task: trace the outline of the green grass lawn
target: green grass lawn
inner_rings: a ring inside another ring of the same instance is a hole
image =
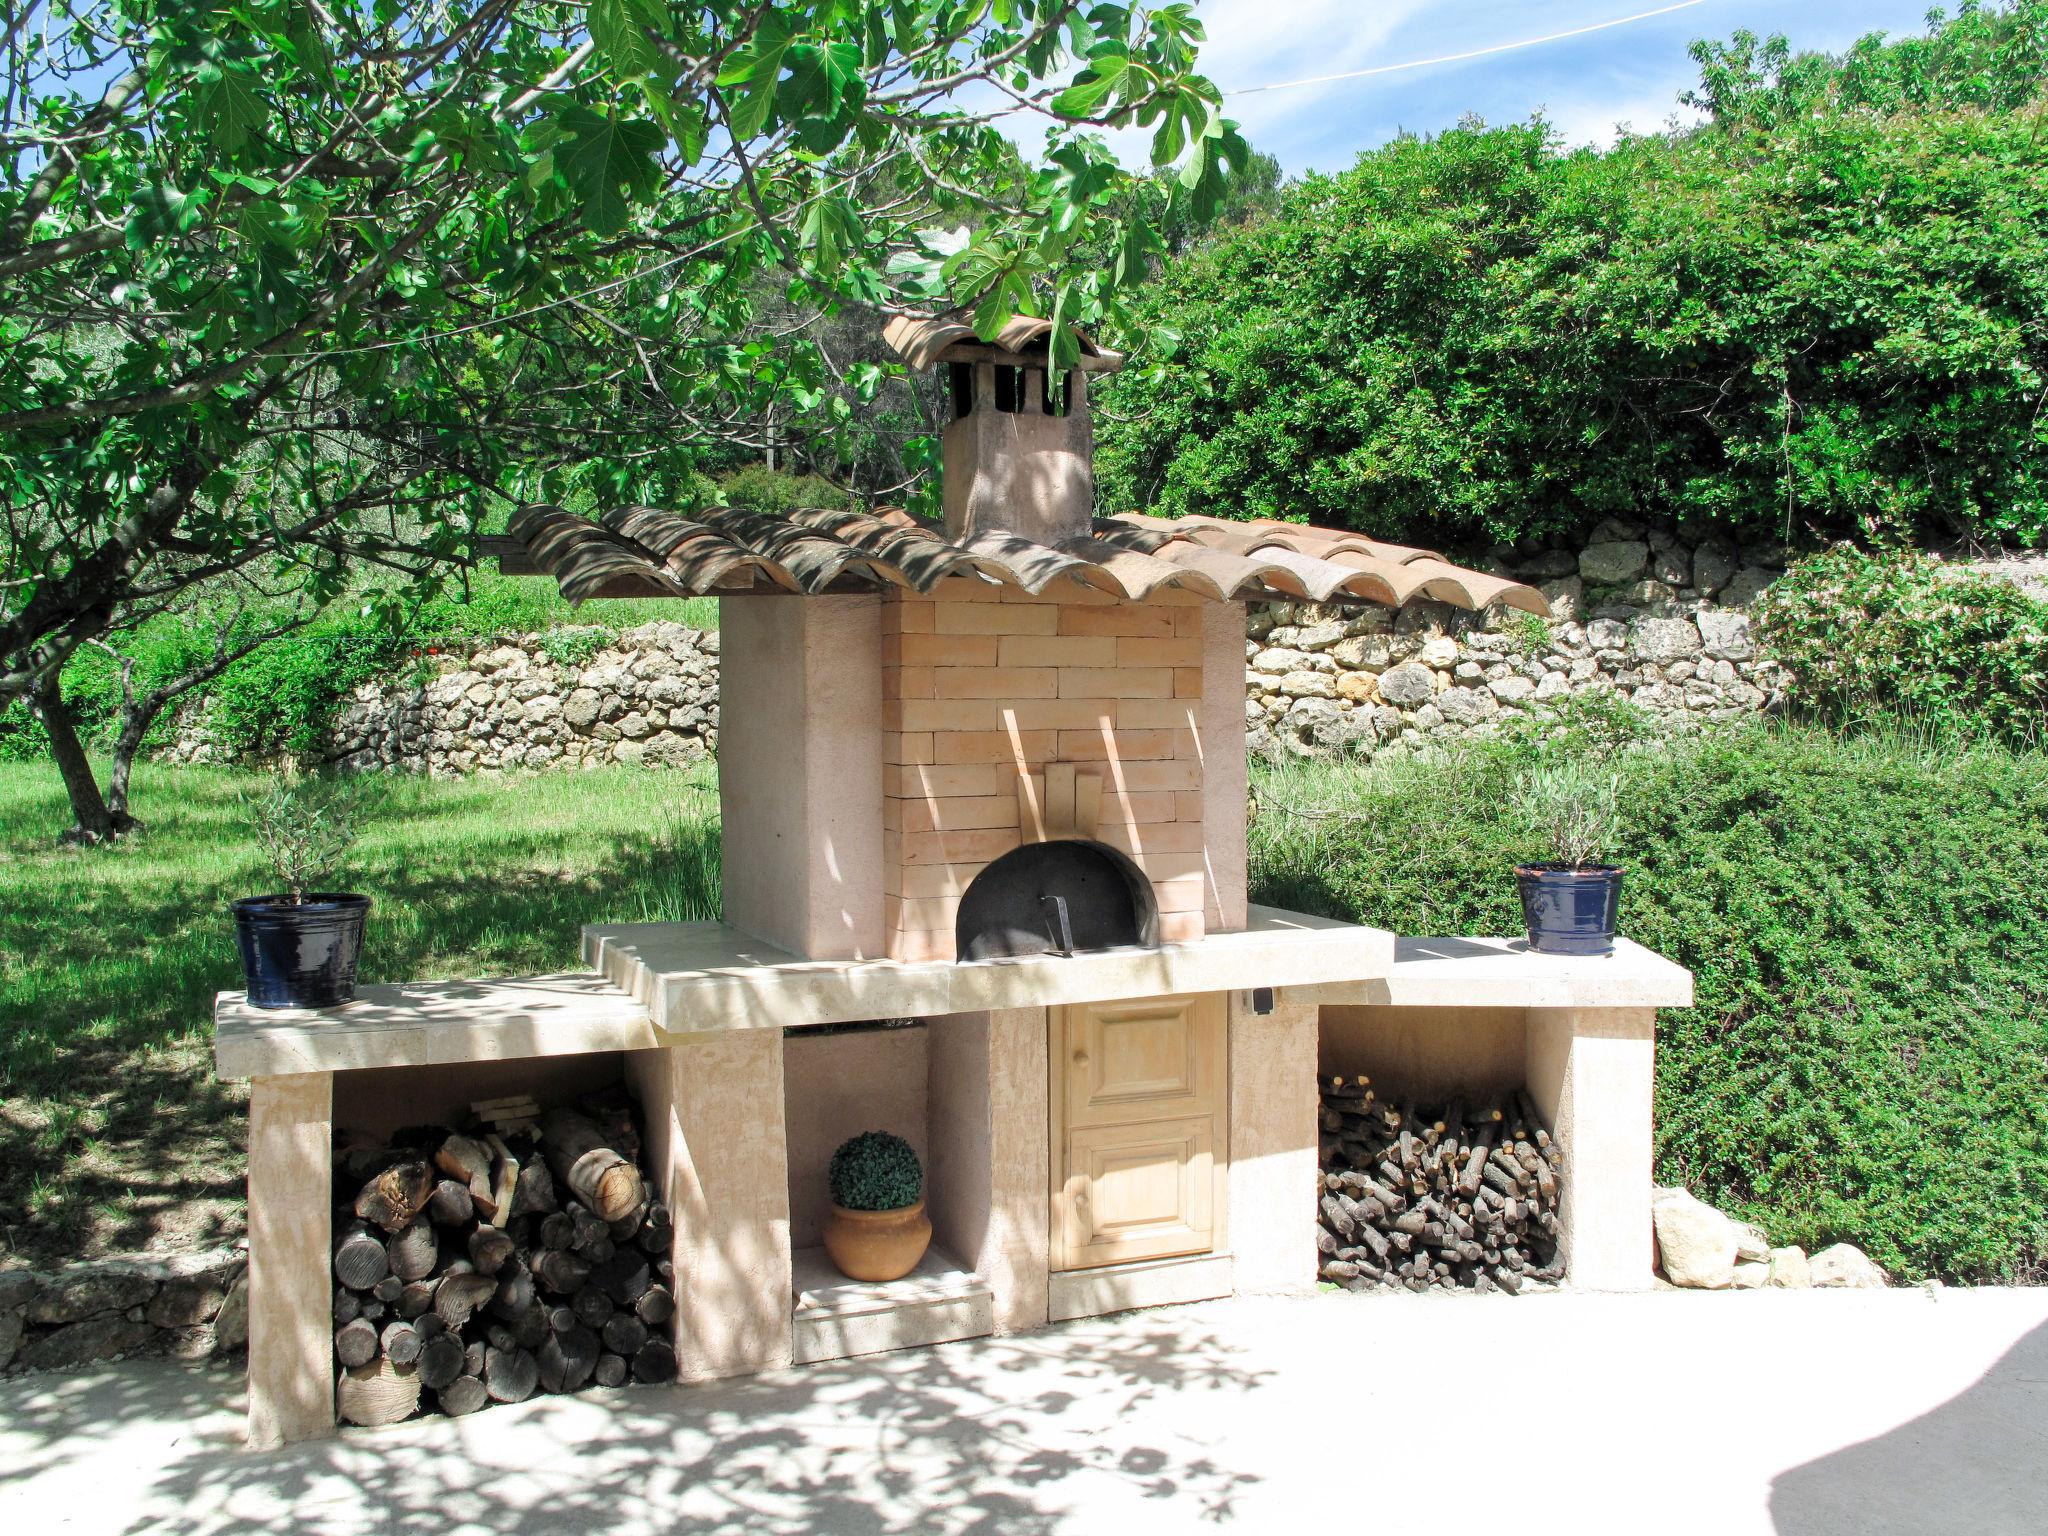
[[[259,781],[244,772],[141,764],[136,773],[135,808],[147,831],[112,850],[62,850],[53,844],[70,820],[53,770],[34,764],[0,764],[0,1254],[37,1259],[227,1239],[240,1231],[242,1092],[211,1077],[211,1011],[214,992],[241,985],[228,902],[273,887],[250,837],[240,797]],[[367,981],[512,975],[575,966],[583,923],[700,917],[716,882],[716,795],[709,767],[680,772],[618,768],[541,777],[384,781],[351,858],[348,884],[374,896],[361,975]]]

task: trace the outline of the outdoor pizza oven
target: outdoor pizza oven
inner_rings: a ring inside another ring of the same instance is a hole
[[[1022,846],[992,861],[969,885],[959,904],[955,938],[956,960],[965,961],[1048,953],[1062,955],[1127,946],[1155,947],[1158,942],[1158,908],[1149,879],[1130,857],[1104,844],[1085,839],[1060,839]]]

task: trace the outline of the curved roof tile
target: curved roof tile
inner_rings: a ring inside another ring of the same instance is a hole
[[[985,533],[955,544],[941,526],[897,509],[863,512],[819,508],[781,516],[740,509],[715,509],[687,517],[651,507],[621,507],[596,524],[556,506],[535,504],[515,513],[509,533],[530,568],[554,576],[572,604],[595,598],[699,595],[769,590],[811,595],[897,587],[925,593],[948,577],[974,577],[1040,594],[1065,579],[1139,601],[1171,588],[1219,601],[1300,600],[1397,606],[1425,597],[1475,611],[1498,603],[1542,615],[1550,610],[1541,594],[1527,585],[1454,565],[1430,551],[1383,543],[1346,532],[1269,520],[1235,522],[1203,517],[1165,519],[1139,514],[1094,519],[1092,536],[1056,547],[1006,533]]]

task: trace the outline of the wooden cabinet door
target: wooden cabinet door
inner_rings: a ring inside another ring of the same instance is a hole
[[[1223,1182],[1227,1169],[1227,1033],[1222,994],[1071,1006],[1053,1011],[1051,1042],[1052,1171],[1056,1268],[1072,1269],[1216,1251],[1223,1245]]]

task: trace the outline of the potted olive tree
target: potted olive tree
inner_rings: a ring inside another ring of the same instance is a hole
[[[881,1131],[869,1131],[844,1141],[831,1158],[828,1175],[833,1209],[823,1230],[824,1245],[835,1266],[851,1280],[891,1281],[909,1274],[923,1258],[933,1231],[924,1209],[923,1171],[914,1149],[903,1138]]]
[[[1613,952],[1622,874],[1621,868],[1604,860],[1616,844],[1619,828],[1618,777],[1584,761],[1559,761],[1535,767],[1519,779],[1514,806],[1547,846],[1548,861],[1519,865],[1516,870],[1530,947],[1540,953],[1564,955],[1607,955]]]
[[[260,1008],[322,1008],[351,1001],[370,899],[363,895],[325,890],[355,838],[354,822],[361,798],[354,790],[336,783],[279,781],[249,806],[255,836],[276,876],[280,891],[235,901],[232,907],[249,1003]]]

